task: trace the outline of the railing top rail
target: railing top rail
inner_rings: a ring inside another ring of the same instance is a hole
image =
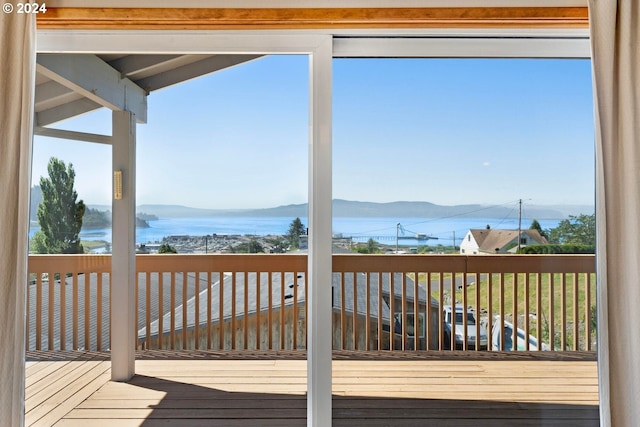
[[[111,255],[89,255],[67,254],[30,254],[28,258],[28,272],[72,273],[109,273],[111,270]]]
[[[595,255],[568,255],[564,254],[554,255],[410,255],[379,255],[342,254],[333,256],[333,272],[427,272],[431,271],[438,272],[496,273],[595,273]]]
[[[136,267],[138,272],[174,271],[179,272],[189,271],[234,272],[306,272],[307,266],[307,255],[287,254],[280,255],[272,254],[174,254],[154,255],[136,255]]]
[[[333,256],[333,272],[426,272],[509,273],[595,273],[595,255],[382,255],[341,254]],[[284,271],[305,272],[307,268],[307,254],[301,254],[177,254],[157,255],[136,255],[137,272],[173,271],[180,272],[188,271],[263,272],[280,272]],[[89,272],[108,273],[111,269],[111,255],[29,255],[29,271],[77,273]]]

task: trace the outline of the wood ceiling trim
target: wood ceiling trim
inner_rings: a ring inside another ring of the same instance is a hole
[[[280,8],[249,9],[231,8],[220,9],[181,8],[49,8],[46,13],[37,15],[37,29],[114,29],[221,30],[297,29],[363,29],[396,28],[488,28],[514,27],[537,28],[588,28],[588,7],[510,7],[498,8],[478,7],[472,8]]]

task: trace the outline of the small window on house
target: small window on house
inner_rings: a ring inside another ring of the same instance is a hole
[[[470,241],[470,237],[472,236],[468,235],[468,241]]]
[[[527,240],[526,237],[521,237],[520,240],[520,244],[527,244]]]

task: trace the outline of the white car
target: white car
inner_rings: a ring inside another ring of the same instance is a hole
[[[517,328],[517,337],[515,349],[513,343],[514,334],[513,333],[513,324],[505,320],[504,322],[504,335],[505,339],[504,344],[504,351],[527,351],[525,334],[524,330]],[[500,316],[497,315],[492,327],[492,351],[500,351]],[[534,351],[538,350],[538,341],[536,337],[532,335],[528,335],[529,345],[529,351]],[[541,350],[548,351],[550,347],[542,341]]]
[[[463,348],[463,344],[465,335],[464,324],[464,316],[465,310],[462,305],[455,305],[455,319],[454,336],[456,348]],[[466,333],[467,349],[476,349],[476,319],[472,311],[466,310]],[[453,310],[450,305],[443,306],[444,326],[444,339],[445,347],[449,347],[451,342],[451,337]],[[480,349],[486,350],[488,346],[488,338],[486,329],[480,324],[480,336],[478,342]]]

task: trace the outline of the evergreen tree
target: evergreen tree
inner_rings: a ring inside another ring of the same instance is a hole
[[[299,248],[300,242],[300,235],[306,235],[306,229],[299,217],[296,217],[291,223],[287,234],[287,238],[291,247],[294,248]]]
[[[178,253],[175,247],[172,246],[166,243],[164,243],[159,247],[158,252],[158,254],[176,254]]]
[[[67,167],[64,162],[55,158],[51,158],[47,167],[49,178],[40,177],[40,186],[42,193],[42,201],[38,207],[37,213],[40,229],[32,240],[32,250],[37,253],[64,254],[83,253],[83,248],[80,241],[79,235],[85,210],[85,205],[82,200],[77,201],[78,195],[74,188],[75,172],[71,163]]]
[[[548,240],[549,238],[548,232],[547,230],[543,230],[540,224],[537,219],[533,219],[533,220],[529,228],[529,229],[533,230],[537,230],[541,236]]]

